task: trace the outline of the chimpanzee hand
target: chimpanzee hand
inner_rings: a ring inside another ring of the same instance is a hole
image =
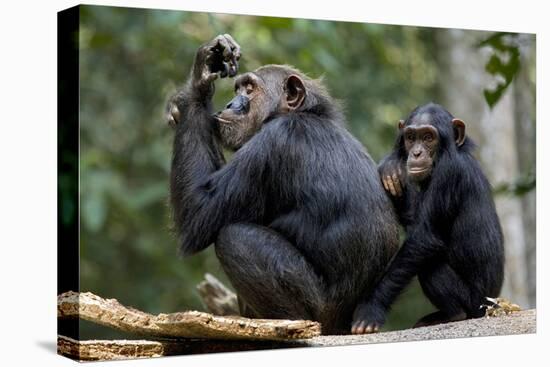
[[[384,187],[386,191],[390,192],[392,196],[396,197],[400,197],[402,195],[405,184],[406,177],[403,169],[401,160],[391,157],[389,157],[380,163],[378,170]]]
[[[385,310],[379,305],[373,302],[360,303],[356,308],[353,316],[353,320],[351,330],[352,334],[365,334],[378,332],[385,322]]]
[[[202,88],[209,87],[213,81],[219,77],[223,78],[228,76],[233,77],[238,73],[238,64],[241,54],[240,47],[229,34],[217,35],[213,40],[201,46],[198,50],[195,59],[193,70],[193,84],[195,88]]]
[[[219,35],[209,42],[199,47],[197,51],[190,79],[187,85],[172,97],[166,107],[165,114],[169,125],[175,127],[180,121],[181,115],[180,110],[182,102],[189,99],[198,100],[207,100],[213,97],[214,89],[213,81],[220,77],[234,77],[238,71],[238,62],[241,56],[240,46],[235,41],[228,33],[223,35]]]

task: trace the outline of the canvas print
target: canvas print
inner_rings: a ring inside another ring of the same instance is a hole
[[[77,360],[127,359],[191,354],[532,333],[536,332],[535,135],[536,35],[528,34],[224,14],[82,5],[58,13],[59,206],[58,211],[58,353]]]

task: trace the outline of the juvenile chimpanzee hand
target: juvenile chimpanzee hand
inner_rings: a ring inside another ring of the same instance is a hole
[[[373,333],[378,332],[385,322],[385,309],[374,302],[360,303],[356,308],[353,317],[352,328],[351,330],[352,334],[356,334]]]
[[[189,82],[192,87],[182,90],[172,98],[167,105],[166,110],[166,115],[169,125],[174,126],[180,122],[181,116],[180,107],[178,107],[179,101],[188,100],[187,92],[193,93],[195,100],[207,100],[211,99],[214,93],[214,88],[213,83],[217,78],[234,77],[238,71],[238,62],[241,56],[241,51],[240,47],[229,33],[217,36],[209,42],[199,47],[196,54]]]
[[[396,197],[400,197],[403,193],[403,189],[405,186],[405,182],[406,178],[404,170],[402,168],[402,162],[399,158],[390,156],[380,164],[378,170],[384,187],[386,191],[391,193],[392,196]]]

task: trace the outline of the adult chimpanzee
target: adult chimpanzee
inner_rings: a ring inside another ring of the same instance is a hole
[[[220,113],[212,114],[213,81],[218,77],[236,76],[241,49],[229,35],[223,35],[200,47],[187,83],[170,101],[167,108],[169,121],[175,128],[171,181],[171,201],[181,252],[186,255],[195,253],[214,243],[217,256],[243,304],[240,311],[247,317],[311,319],[322,322],[323,333],[348,333],[356,303],[381,274],[398,247],[398,224],[392,205],[381,184],[376,166],[362,146],[343,127],[343,114],[320,83],[287,66],[268,65],[239,76],[235,80],[236,97]],[[236,151],[231,161],[225,164],[219,143]]]
[[[495,297],[499,294],[503,279],[504,254],[502,233],[491,194],[491,188],[477,161],[471,154],[473,143],[465,134],[465,124],[438,105],[430,103],[416,108],[406,120],[399,122],[399,133],[394,150],[381,164],[379,169],[385,187],[391,194],[402,224],[406,225],[406,239],[384,275],[374,290],[355,311],[352,333],[368,333],[377,331],[385,321],[385,314],[396,297],[413,277],[417,274],[424,293],[439,310],[420,319],[415,326],[422,326],[481,316],[485,313],[480,307],[486,296]]]

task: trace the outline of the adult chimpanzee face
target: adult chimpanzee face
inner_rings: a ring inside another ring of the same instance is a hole
[[[235,81],[235,90],[236,96],[227,104],[226,108],[215,115],[219,125],[219,130],[223,144],[226,148],[237,150],[261,129],[263,123],[273,114],[285,114],[299,109],[304,103],[306,95],[306,87],[302,76],[295,73],[291,69],[275,65],[261,67],[253,72],[246,73],[237,77]]]
[[[419,182],[430,177],[439,144],[439,134],[437,130],[433,125],[427,124],[415,124],[406,127],[400,126],[403,130],[404,144],[408,156],[407,161],[407,172],[409,177],[412,181]]]
[[[235,97],[226,105],[225,109],[217,113],[215,116],[219,124],[219,129],[222,141],[225,147],[230,149],[237,150],[257,132],[261,127],[262,123],[268,116],[270,112],[266,107],[269,103],[269,94],[265,85],[261,79],[253,73],[246,73],[238,77],[235,81]]]

